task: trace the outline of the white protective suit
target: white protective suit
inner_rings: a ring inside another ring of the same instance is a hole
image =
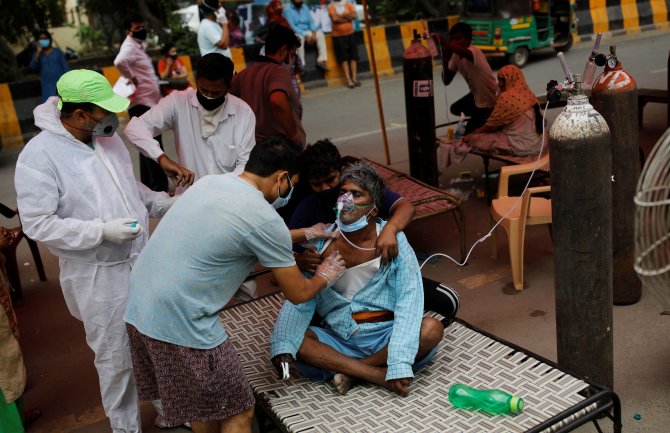
[[[28,142],[17,161],[15,179],[18,206],[23,230],[28,237],[46,244],[52,253],[59,257],[61,287],[71,314],[83,322],[88,344],[95,353],[95,364],[99,377],[103,405],[114,432],[141,432],[138,397],[132,367],[127,334],[123,318],[127,301],[129,275],[133,264],[148,238],[149,213],[158,215],[169,196],[163,192],[154,192],[135,180],[129,153],[117,133],[110,137],[94,137],[94,150],[76,139],[61,125],[56,96],[34,109],[35,124],[43,131]],[[136,218],[144,231],[135,240],[120,244],[103,241],[103,223],[122,217]]]

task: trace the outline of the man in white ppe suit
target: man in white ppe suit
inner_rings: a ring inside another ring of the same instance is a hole
[[[95,366],[98,373],[103,405],[114,433],[141,432],[138,397],[131,362],[127,334],[123,318],[127,300],[129,275],[134,262],[147,241],[149,216],[162,216],[175,199],[164,192],[154,192],[135,180],[129,154],[121,139],[115,132],[118,120],[115,113],[125,111],[130,101],[117,95],[102,75],[90,70],[73,70],[63,75],[57,83],[58,97],[50,98],[34,110],[35,123],[42,131],[25,146],[17,161],[15,179],[18,206],[24,233],[31,238],[46,244],[52,253],[59,257],[61,287],[71,314],[83,322],[88,344],[95,353]]]

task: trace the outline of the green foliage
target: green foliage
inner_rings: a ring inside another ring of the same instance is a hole
[[[105,36],[99,28],[82,23],[78,29],[76,35],[82,45],[82,49],[81,50],[82,54],[89,54],[97,52],[105,52],[104,48],[102,48],[105,41]]]
[[[416,1],[396,0],[374,0],[369,3],[372,16],[379,18],[384,22],[388,22],[412,20],[420,17],[424,12],[421,6]]]
[[[197,42],[197,34],[193,32],[181,22],[181,17],[171,14],[167,18],[168,27],[170,32],[170,40],[173,45],[175,45],[180,54],[198,54],[199,50]]]

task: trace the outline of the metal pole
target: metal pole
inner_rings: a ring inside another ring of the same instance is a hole
[[[386,132],[384,115],[382,103],[377,70],[375,56],[368,10],[367,1],[363,0],[362,2],[364,10],[364,15],[366,28],[366,32],[368,37],[370,54],[370,64],[372,69],[375,87],[379,115],[380,117],[381,129],[387,165],[391,163],[387,136]]]

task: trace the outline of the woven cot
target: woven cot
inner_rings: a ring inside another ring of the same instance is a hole
[[[415,215],[414,220],[418,220],[445,213],[452,212],[458,229],[459,230],[461,259],[465,259],[465,223],[464,214],[459,200],[455,197],[439,189],[426,184],[403,173],[392,169],[388,167],[367,159],[362,160],[376,170],[384,180],[388,188],[410,201],[415,206]]]
[[[269,336],[284,298],[281,294],[273,294],[224,310],[221,314],[222,321],[232,339],[261,410],[284,432],[354,432],[358,433],[423,432],[459,433],[464,432],[544,432],[567,431],[614,407],[615,431],[620,431],[620,409],[616,395],[561,370],[550,362],[484,334],[461,321],[454,322],[446,331],[436,356],[414,379],[409,397],[403,398],[377,386],[366,384],[356,386],[345,396],[338,395],[332,384],[297,377],[297,371],[291,370],[291,380],[279,381],[269,359]],[[448,401],[448,388],[456,382],[482,388],[499,388],[525,399],[526,409],[519,415],[491,415],[485,412],[454,409]],[[609,398],[609,403],[603,404],[603,398]],[[586,398],[587,393],[597,395]]]

